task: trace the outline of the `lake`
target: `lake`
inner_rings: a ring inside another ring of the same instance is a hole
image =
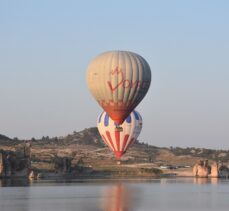
[[[218,211],[225,211],[229,209],[229,180],[211,179],[179,178],[162,178],[164,179],[140,180],[83,180],[59,181],[43,180],[31,182],[24,180],[0,180],[0,211],[180,211],[178,210],[199,211],[211,210]]]

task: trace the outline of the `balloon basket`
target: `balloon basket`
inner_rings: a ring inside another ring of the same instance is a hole
[[[119,159],[117,162],[117,165],[121,165],[121,161]]]
[[[120,132],[124,131],[122,130],[124,129],[120,126],[116,126],[115,131]]]

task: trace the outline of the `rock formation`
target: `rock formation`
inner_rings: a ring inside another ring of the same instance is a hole
[[[197,165],[196,163],[193,167],[193,176],[197,177]]]
[[[197,177],[206,178],[207,178],[209,173],[208,160],[199,160],[197,164],[194,165],[193,170],[193,175]]]
[[[221,163],[217,162],[214,162],[211,166],[211,177],[213,177],[218,178],[220,175],[220,171]]]
[[[222,162],[214,162],[211,166],[211,177],[214,178],[224,177],[228,178],[229,176],[229,168],[221,163]]]
[[[38,171],[31,170],[28,176],[29,179],[32,180],[36,180],[41,178],[42,176],[42,174],[37,172]]]
[[[228,179],[229,175],[229,168],[221,163],[222,162],[213,162],[211,166],[208,165],[208,161],[206,160],[199,160],[198,163],[193,166],[193,175],[196,177],[206,178],[210,173],[210,175],[212,178],[227,177]]]
[[[19,148],[15,151],[5,150],[1,150],[0,153],[0,177],[9,177],[18,176],[27,177],[30,171],[31,166],[30,153],[30,148],[31,146],[27,143],[26,143],[21,147],[23,148]]]
[[[2,175],[4,170],[3,161],[3,155],[4,154],[0,153],[0,178]]]
[[[54,166],[56,173],[70,173],[71,171],[71,163],[73,159],[74,158],[68,157],[61,157],[55,156],[54,161],[53,159],[54,165]]]
[[[219,177],[228,178],[229,178],[229,168],[227,166],[223,165],[221,165],[219,169]]]

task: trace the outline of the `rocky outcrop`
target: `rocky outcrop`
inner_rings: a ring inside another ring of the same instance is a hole
[[[224,178],[229,178],[229,168],[227,166],[223,165],[221,165],[219,169],[219,177]]]
[[[0,176],[1,176],[4,170],[3,161],[3,155],[4,154],[0,153]]]
[[[213,162],[210,167],[208,164],[208,161],[206,160],[199,160],[197,164],[194,165],[193,170],[193,174],[196,178],[197,177],[207,178],[209,174],[212,178],[226,177],[227,179],[229,176],[229,168],[221,163],[222,162]]]
[[[229,176],[229,168],[221,163],[222,162],[214,162],[211,166],[211,177],[214,178],[220,178],[218,177],[223,178],[221,177],[228,178]]]
[[[193,170],[193,175],[196,177],[207,178],[209,173],[208,160],[199,160],[197,164],[194,165]]]
[[[31,166],[30,155],[30,144],[26,143],[22,146],[22,149],[18,149],[15,151],[5,150],[1,150],[0,153],[0,177],[11,177],[18,176],[27,177],[30,171]]]
[[[28,176],[29,179],[32,180],[36,180],[42,178],[42,173],[38,173],[37,171],[33,170],[31,170]]]
[[[67,174],[65,173],[70,173],[71,171],[71,163],[73,159],[74,158],[68,157],[61,157],[55,156],[54,160],[53,158],[54,166],[56,173]]]
[[[221,163],[217,162],[214,162],[211,166],[211,177],[218,178],[220,175],[220,171]]]
[[[193,167],[193,176],[197,177],[197,165],[196,163]]]

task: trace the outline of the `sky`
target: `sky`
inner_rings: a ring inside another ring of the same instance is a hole
[[[73,132],[96,126],[96,119],[102,110],[88,91],[86,83],[86,72],[89,62],[96,56],[102,52],[112,50],[126,50],[136,52],[145,58],[151,67],[152,75],[152,82],[148,93],[141,103],[136,109],[142,114],[144,127],[138,140],[158,146],[203,147],[222,149],[229,149],[229,15],[229,1],[223,0],[194,0],[190,1],[176,0],[154,0],[117,0],[113,1],[103,0],[92,1],[86,0],[47,0],[0,0],[0,134],[23,139],[38,138],[45,136],[64,136]]]

